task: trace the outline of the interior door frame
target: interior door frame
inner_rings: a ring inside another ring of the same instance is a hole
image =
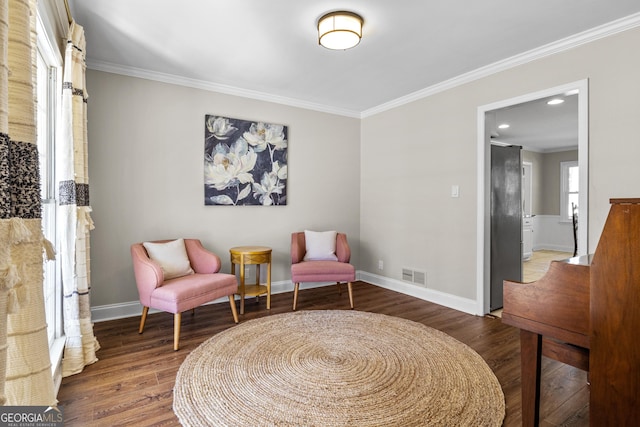
[[[477,315],[484,315],[489,312],[490,278],[490,200],[490,149],[490,130],[485,128],[485,114],[490,111],[507,107],[534,100],[564,93],[578,89],[578,157],[580,186],[579,203],[581,207],[578,221],[578,255],[586,255],[588,251],[588,191],[589,187],[588,170],[588,78],[562,85],[485,105],[479,106],[477,110],[477,243],[476,277],[477,289],[476,293]]]
[[[533,163],[526,161],[522,161],[523,173],[523,183],[525,174],[523,170],[527,169],[529,170],[528,179],[526,187],[523,185],[523,192],[526,191],[529,195],[528,199],[525,198],[523,205],[523,216],[526,215],[525,211],[527,207],[530,210],[531,210],[532,201],[533,197],[532,192],[533,185],[532,184],[532,179]],[[531,215],[531,211],[529,210],[529,215]]]

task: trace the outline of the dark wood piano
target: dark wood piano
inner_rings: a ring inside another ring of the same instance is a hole
[[[546,356],[589,372],[590,386],[590,426],[640,426],[640,199],[611,199],[611,209],[594,255],[577,257],[562,261],[553,261],[547,273],[538,281],[527,283],[504,281],[503,322],[521,329],[522,410],[523,426],[537,426],[539,419],[541,356]]]

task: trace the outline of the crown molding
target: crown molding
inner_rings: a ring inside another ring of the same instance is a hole
[[[477,69],[437,84],[361,112],[361,118],[365,118],[403,105],[453,88],[488,76],[506,70],[558,53],[563,52],[588,43],[632,29],[640,25],[640,12],[565,38]]]
[[[182,86],[246,98],[274,103],[326,113],[355,118],[360,118],[360,112],[358,111],[339,108],[271,94],[263,92],[245,89],[216,83],[148,70],[120,65],[107,62],[87,60],[87,68],[94,70],[134,77]]]
[[[89,69],[151,80],[247,98],[354,118],[366,118],[380,113],[494,74],[595,41],[640,26],[640,13],[636,13],[560,40],[488,65],[379,105],[361,112],[357,111],[319,104],[302,100],[200,80],[138,68],[124,66],[107,62],[87,60],[87,65]]]

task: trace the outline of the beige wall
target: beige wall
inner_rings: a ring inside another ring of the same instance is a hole
[[[560,215],[561,166],[561,162],[578,160],[578,150],[569,151],[553,153],[548,153],[544,155],[544,161],[542,165],[542,185],[543,191],[541,211],[540,214],[545,215]]]
[[[640,28],[631,30],[499,73],[363,119],[362,124],[361,232],[360,269],[398,279],[404,265],[427,271],[428,288],[465,298],[476,300],[477,166],[477,107],[585,79],[589,81],[589,252],[594,251],[609,209],[609,197],[639,197],[640,169],[635,166],[640,154],[640,128],[637,124],[640,104],[640,56],[635,53],[640,43]],[[450,193],[452,184],[460,185],[460,198],[451,198]],[[377,259],[384,259],[384,271],[377,270]]]
[[[306,228],[318,230],[335,229],[346,232],[353,247],[353,259],[357,264],[359,240],[360,120],[141,79],[89,70],[87,76],[89,99],[89,121],[91,202],[96,229],[91,233],[92,307],[138,300],[128,248],[132,242],[164,238],[199,237],[205,246],[218,253],[223,261],[223,270],[229,272],[228,248],[249,243],[273,247],[273,281],[290,280],[290,232]],[[288,205],[271,207],[251,206],[204,206],[203,186],[204,114],[214,114],[287,125],[289,133]]]
[[[574,150],[548,153],[539,153],[522,150],[523,161],[532,162],[532,213],[536,215],[560,215],[560,203],[561,171],[560,166],[561,162],[578,160],[578,151]]]
[[[477,135],[477,109],[484,105],[584,79],[589,79],[589,251],[594,251],[609,209],[609,197],[639,197],[640,170],[635,164],[640,155],[640,128],[637,124],[640,105],[640,55],[635,54],[640,43],[640,29],[634,29],[496,74],[360,120],[95,71],[88,71],[91,198],[97,230],[92,231],[92,306],[137,300],[128,250],[131,242],[163,237],[198,236],[206,246],[222,254],[228,272],[226,252],[231,245],[264,244],[274,248],[274,281],[289,281],[289,231],[305,228],[338,228],[348,233],[354,249],[354,262],[358,270],[400,280],[402,266],[426,271],[429,289],[468,299],[476,299]],[[289,205],[284,207],[203,207],[202,182],[203,121],[206,113],[281,123],[289,126]],[[460,186],[460,198],[449,197],[453,184]],[[378,270],[378,260],[384,260],[384,270]]]

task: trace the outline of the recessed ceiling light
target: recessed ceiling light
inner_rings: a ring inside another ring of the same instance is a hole
[[[546,103],[549,105],[556,105],[560,104],[564,102],[564,100],[559,98],[555,98],[550,100]]]
[[[498,126],[499,129],[506,129],[510,127],[510,125],[506,123],[503,123]]]

